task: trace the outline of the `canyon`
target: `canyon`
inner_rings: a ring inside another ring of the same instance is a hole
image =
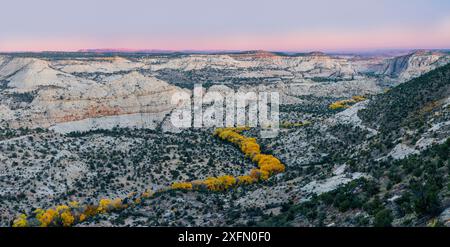
[[[426,225],[435,220],[448,225],[448,173],[434,192],[440,205],[422,215],[412,209],[403,209],[399,198],[405,199],[409,192],[417,190],[412,184],[411,174],[400,168],[418,160],[436,167],[436,172],[445,172],[448,161],[440,159],[450,134],[449,91],[448,71],[450,55],[447,51],[429,51],[421,50],[392,55],[328,54],[317,52],[292,54],[263,51],[231,52],[204,54],[174,53],[161,54],[143,53],[86,52],[64,53],[5,53],[0,55],[0,226],[10,225],[19,213],[32,214],[36,208],[47,208],[75,201],[85,204],[92,204],[104,198],[122,198],[149,190],[157,192],[175,182],[198,180],[226,175],[238,176],[255,167],[251,160],[234,147],[213,136],[214,128],[196,128],[178,129],[171,124],[170,115],[180,105],[172,103],[172,95],[179,93],[192,94],[193,84],[202,84],[205,92],[223,93],[231,90],[249,92],[278,92],[280,96],[280,132],[275,138],[260,138],[260,126],[245,131],[244,135],[258,138],[262,151],[278,158],[286,167],[286,172],[271,177],[266,181],[220,193],[188,191],[173,191],[147,200],[141,205],[98,217],[79,224],[86,226],[147,226],[272,225],[315,226],[319,225],[364,226],[377,224],[377,214],[387,210],[393,214],[393,226]],[[328,202],[327,196],[343,197],[356,191],[355,201]],[[419,173],[428,167],[418,166],[413,169],[416,179],[429,180]],[[329,105],[341,101],[351,103],[335,109]],[[373,204],[362,206],[362,200],[378,205],[373,209],[366,209]],[[325,210],[327,215],[317,214]]]

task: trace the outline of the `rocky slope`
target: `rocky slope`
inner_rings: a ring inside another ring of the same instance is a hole
[[[133,226],[174,225],[202,226],[221,225],[293,225],[298,226],[337,225],[343,226],[395,225],[426,225],[448,206],[448,145],[445,141],[449,134],[449,98],[448,77],[449,65],[436,68],[448,62],[448,54],[416,52],[404,57],[331,56],[320,53],[288,55],[258,51],[234,54],[198,55],[125,55],[121,57],[79,54],[64,55],[46,54],[0,54],[0,181],[0,226],[10,225],[17,213],[29,213],[36,207],[45,208],[75,200],[85,204],[98,201],[102,198],[122,198],[131,193],[168,186],[172,181],[183,181],[227,174],[240,175],[252,168],[253,164],[234,147],[211,136],[213,129],[188,129],[172,133],[163,131],[167,123],[167,117],[174,108],[170,101],[173,94],[182,91],[189,92],[194,83],[202,83],[206,90],[278,91],[282,99],[280,110],[281,129],[277,138],[261,139],[258,128],[250,130],[245,135],[257,137],[263,151],[275,155],[286,167],[286,172],[273,177],[266,182],[238,188],[227,193],[174,192],[160,195],[124,212],[96,217],[83,225]],[[368,100],[340,109],[331,109],[329,105],[338,100],[347,99],[356,95],[364,95]],[[444,211],[441,218],[449,217]]]
[[[422,76],[404,83],[383,94],[374,97],[369,104],[367,108],[362,110],[358,114],[366,125],[379,130],[382,136],[383,142],[395,142],[397,146],[392,151],[390,155],[396,157],[403,157],[408,154],[413,153],[417,153],[422,150],[433,144],[443,143],[450,134],[449,128],[450,122],[450,113],[449,109],[450,93],[450,65],[445,65]]]
[[[273,216],[263,217],[259,225],[270,226],[437,226],[449,226],[450,186],[449,172],[450,166],[449,92],[450,80],[450,66],[446,65],[404,83],[384,93],[379,94],[364,102],[359,103],[334,115],[320,123],[316,123],[307,130],[300,129],[276,142],[274,152],[292,164],[296,158],[321,152],[321,156],[301,163],[322,167],[332,163],[335,168],[334,176],[329,175],[312,182],[309,191],[316,195],[302,201],[293,200],[283,205],[278,213]],[[343,172],[350,181],[328,190],[335,183],[340,182],[336,171]],[[351,179],[360,174],[360,178]]]
[[[177,225],[198,226],[212,225],[217,226],[251,226],[255,225],[272,226],[449,226],[448,208],[450,204],[449,178],[450,132],[448,128],[448,90],[450,65],[437,69],[358,104],[304,127],[283,129],[276,139],[261,140],[263,148],[270,151],[286,165],[286,172],[277,176],[265,183],[236,189],[226,193],[179,192],[159,195],[146,201],[139,206],[106,216],[97,218],[82,225],[105,226],[118,225],[122,226],[137,225],[144,226]],[[392,155],[401,151],[397,144],[408,141],[407,145],[411,144],[411,138],[419,139],[434,138],[427,144],[414,152]],[[416,117],[423,118],[424,128],[415,125]]]

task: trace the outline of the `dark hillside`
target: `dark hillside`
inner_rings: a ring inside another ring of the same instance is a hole
[[[376,128],[383,133],[390,133],[394,132],[394,136],[398,135],[400,130],[404,128],[409,128],[420,129],[425,122],[429,117],[435,107],[441,104],[440,100],[450,96],[450,64],[448,64],[398,86],[383,94],[378,95],[373,98],[367,108],[358,112],[358,116],[363,120],[366,125]]]

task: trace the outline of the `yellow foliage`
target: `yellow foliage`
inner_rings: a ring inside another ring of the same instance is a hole
[[[152,196],[153,194],[154,193],[150,190],[146,190],[148,191],[143,192],[141,196],[143,197],[141,198],[148,198]]]
[[[98,210],[98,207],[93,205],[88,205],[84,210],[84,214],[86,217],[90,217],[96,215]]]
[[[59,205],[57,207],[56,205],[56,210],[59,214],[60,213],[64,211],[66,211],[70,209],[67,205]]]
[[[104,198],[100,200],[99,203],[97,210],[98,213],[104,213],[108,211],[110,206],[112,203],[113,202],[109,199]]]
[[[45,212],[46,211],[40,208],[38,208],[35,210],[34,211],[36,218],[40,218]]]
[[[249,128],[220,128],[216,130],[214,134],[220,138],[235,144],[239,146],[241,150],[246,156],[251,158],[253,162],[258,164],[259,169],[255,169],[251,170],[249,176],[240,176],[238,180],[240,184],[250,184],[256,181],[261,180],[267,180],[271,175],[283,172],[285,171],[285,167],[278,159],[271,155],[261,154],[260,146],[255,138],[246,137],[238,133]],[[217,190],[222,187],[212,177],[204,181],[208,189]],[[361,100],[361,98],[356,97],[350,101],[354,101]],[[304,122],[306,123],[301,123],[302,125],[309,124],[309,122]]]
[[[245,137],[230,129],[224,129],[221,131],[217,132],[218,137],[222,139],[238,145],[243,141]]]
[[[259,169],[255,168],[250,171],[250,175],[249,176],[258,181],[259,180],[267,180],[269,177],[269,172]]]
[[[251,158],[255,155],[259,154],[261,151],[260,152],[260,147],[255,138],[247,137],[244,136],[239,134],[241,132],[248,129],[247,127],[238,127],[236,128],[220,128],[215,131],[215,135],[222,139],[230,142],[234,144],[239,146],[241,150],[246,156]]]
[[[255,178],[248,175],[244,175],[242,176],[238,176],[238,184],[241,185],[249,185],[254,183],[255,182],[256,182]]]
[[[234,186],[237,182],[236,178],[230,175],[222,175],[224,176],[214,177],[210,177],[203,180],[199,180],[191,182],[177,182],[172,184],[171,188],[174,189],[195,190],[199,190],[206,189],[212,191],[220,191],[228,189]]]
[[[114,209],[118,209],[122,207],[123,206],[122,203],[122,199],[118,198],[114,199],[111,203],[111,205]]]
[[[253,155],[252,161],[256,163],[258,163],[260,159],[265,155],[263,154],[258,154],[254,156]]]
[[[225,190],[230,188],[236,184],[236,180],[233,176],[229,175],[222,175],[224,176],[214,177],[210,177],[201,182],[205,185],[208,190],[215,191],[220,191]]]
[[[87,218],[85,214],[83,214],[83,213],[79,215],[79,221],[82,222]]]
[[[224,187],[224,189],[228,189],[235,185],[236,183],[236,178],[230,175],[222,175],[224,176],[219,176],[218,179],[223,185]]]
[[[280,124],[282,125],[279,125],[283,128],[293,128],[306,126],[311,124],[311,122],[309,121],[305,121],[301,122],[293,122],[295,123],[288,122],[284,122]]]
[[[186,182],[174,182],[171,186],[171,188],[177,190],[177,189],[186,190],[191,190],[192,188],[192,183]]]
[[[213,191],[222,190],[221,185],[221,181],[214,177],[211,177],[207,178],[202,182],[206,185],[207,189]]]
[[[98,214],[99,213],[104,213],[113,209],[118,209],[122,207],[122,200],[119,198],[117,198],[113,200],[105,198],[104,198],[99,201],[99,204],[96,210]]]
[[[70,211],[66,211],[61,214],[61,221],[62,219],[63,226],[71,226],[74,222],[75,218],[74,217],[71,213]]]
[[[256,139],[254,138],[244,138],[240,145],[241,146],[241,150],[246,156],[251,157],[252,157],[260,153],[260,148],[259,144],[256,143]]]
[[[16,227],[27,227],[28,225],[27,216],[24,214],[19,215],[13,222],[13,225],[11,226]]]
[[[337,101],[329,105],[329,108],[333,110],[347,108],[352,104],[362,101],[366,100],[366,98],[362,96],[354,96],[350,99],[349,99]]]
[[[261,170],[264,171],[268,172],[269,174],[270,175],[283,172],[285,171],[285,167],[278,159],[271,155],[267,155],[263,154],[261,155],[259,155],[257,159],[258,165]]]
[[[352,99],[356,102],[354,103],[366,100],[366,98],[362,96],[353,96]]]
[[[346,108],[348,107],[345,102],[341,101],[336,101],[338,102],[335,102],[329,105],[329,108],[333,110]]]
[[[55,210],[51,208],[49,209],[48,209],[39,217],[37,217],[37,218],[41,224],[42,227],[46,227],[50,225],[58,215],[58,212]]]
[[[215,136],[219,136],[221,132],[222,133],[224,130],[224,128],[217,128],[214,132],[213,136],[214,135]]]

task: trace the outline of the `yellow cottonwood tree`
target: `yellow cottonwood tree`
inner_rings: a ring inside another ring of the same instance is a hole
[[[267,180],[269,177],[269,172],[260,169],[254,168],[250,171],[250,174],[248,175],[258,181],[259,180]]]
[[[112,201],[110,199],[104,198],[100,200],[99,203],[97,210],[98,213],[104,213],[108,211],[110,206],[112,203]]]
[[[115,199],[111,202],[111,205],[114,210],[115,209],[119,209],[123,207],[122,200],[123,199],[117,198]]]
[[[79,202],[75,201],[71,201],[70,203],[69,201],[69,206],[72,208],[76,208],[80,206]]]
[[[333,110],[345,108],[347,108],[351,106],[348,104],[353,104],[358,102],[366,100],[366,98],[362,96],[354,96],[350,99],[342,100],[334,102],[333,103],[329,105],[329,108]]]
[[[230,175],[222,175],[224,176],[219,176],[217,179],[220,181],[224,188],[224,189],[228,189],[232,187],[236,184],[236,178]]]
[[[206,186],[208,190],[213,191],[223,190],[222,189],[222,182],[216,178],[214,177],[210,177],[203,180],[203,182]]]
[[[59,205],[57,206],[56,207],[56,211],[59,213],[66,211],[70,209],[67,205]]]
[[[27,227],[28,225],[27,216],[24,214],[19,215],[13,222],[13,225],[11,226],[16,227]]]
[[[49,208],[51,209],[47,209],[40,217],[37,217],[37,218],[41,224],[42,227],[46,227],[50,225],[58,215],[58,213],[55,209]]]
[[[260,154],[262,155],[255,156],[254,160],[258,163],[259,168],[264,171],[267,171],[270,175],[283,172],[285,171],[285,166],[281,164],[281,163],[278,159],[271,155],[270,155]]]
[[[92,205],[87,205],[85,208],[83,213],[87,219],[88,218],[91,217],[97,214],[98,210],[98,206]]]
[[[241,146],[241,151],[248,157],[252,157],[261,153],[259,144],[256,143],[256,139],[254,138],[246,138],[242,141]]]
[[[146,191],[142,193],[141,197],[144,198],[150,198],[153,194],[153,192],[149,189],[150,190],[146,190]]]
[[[40,208],[38,208],[34,210],[33,213],[34,213],[36,218],[38,218],[42,217],[42,216],[45,212],[46,211]]]
[[[174,189],[188,190],[192,190],[192,183],[186,182],[174,182],[173,184],[172,182],[171,188]]]
[[[366,100],[366,98],[362,96],[353,96],[352,99],[356,102],[354,103]]]
[[[82,221],[86,220],[86,218],[87,218],[85,214],[84,215],[83,213],[79,215],[79,222],[84,222]]]
[[[255,178],[248,175],[241,175],[243,176],[238,176],[237,181],[238,179],[238,184],[241,185],[249,185],[254,183],[255,182],[256,182]]]
[[[66,211],[61,214],[61,219],[64,227],[65,226],[70,226],[74,223],[75,219],[74,217],[68,209],[67,211]]]

